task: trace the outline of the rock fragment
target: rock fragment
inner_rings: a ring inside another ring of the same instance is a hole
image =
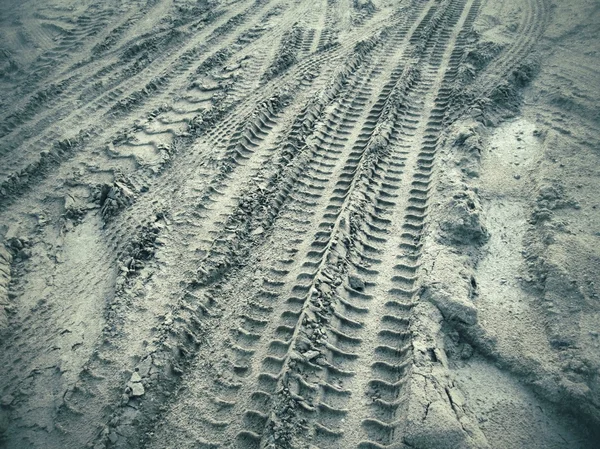
[[[139,397],[145,395],[145,389],[142,383],[141,384],[142,379],[138,372],[134,372],[131,377],[128,383],[127,382],[126,393],[131,397]]]

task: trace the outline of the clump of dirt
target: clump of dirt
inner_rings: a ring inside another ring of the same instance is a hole
[[[478,199],[473,191],[465,186],[464,190],[456,192],[445,204],[446,213],[440,223],[440,231],[438,235],[438,241],[448,241],[455,244],[461,244],[484,243],[488,238],[488,233],[485,227],[482,223],[481,214],[481,206]]]
[[[475,34],[472,38],[476,41],[475,45],[466,52],[459,68],[456,81],[461,84],[464,85],[474,81],[479,73],[492,61],[498,56],[505,47],[506,46],[492,41],[482,41],[479,36]]]
[[[353,0],[353,8],[359,11],[363,11],[371,14],[375,12],[376,8],[372,1],[373,0]]]
[[[94,187],[91,194],[92,199],[98,206],[103,219],[106,221],[113,217],[122,209],[130,205],[134,200],[136,195],[133,186],[123,177],[117,175],[117,179],[111,185],[105,184]]]
[[[124,254],[121,258],[119,265],[120,275],[116,281],[117,291],[121,290],[128,280],[134,276],[145,266],[145,264],[153,258],[157,247],[157,238],[162,226],[158,225],[158,221],[162,219],[162,214],[158,214],[156,220],[153,224],[142,228],[137,239],[129,244],[124,249]]]
[[[207,74],[216,67],[223,65],[230,57],[232,52],[228,47],[224,49],[220,50],[206,59],[205,61],[196,68],[196,74]]]
[[[515,116],[518,112],[521,105],[523,96],[522,89],[528,85],[539,71],[540,64],[536,57],[532,56],[522,62],[515,68],[511,71],[505,79],[493,88],[489,95],[491,102],[491,110],[497,113],[501,113],[502,121]]]
[[[480,168],[480,161],[482,149],[482,140],[480,135],[481,131],[481,124],[474,122],[467,122],[455,133],[453,145],[456,149],[453,162],[465,174],[471,178],[475,178],[479,176]]]
[[[449,363],[446,356],[445,335],[447,331],[445,321],[452,318],[437,310],[432,303],[422,300],[413,310],[410,330],[413,337],[413,365],[407,376],[404,412],[408,418],[405,424],[403,441],[410,447],[416,447],[424,449],[453,448],[487,448],[491,447],[482,431],[479,429],[477,420],[472,411],[464,393],[457,384],[452,372],[448,368]]]

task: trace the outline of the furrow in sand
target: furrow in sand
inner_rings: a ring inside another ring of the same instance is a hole
[[[327,11],[330,6],[329,0],[321,0],[318,2],[316,2],[313,8],[315,10],[319,9],[323,11],[319,16],[319,22],[316,27],[315,36],[312,42],[310,49],[310,54],[318,51],[323,41],[322,38],[323,33],[326,29],[325,25],[327,22]]]
[[[323,51],[339,45],[337,39],[339,32],[338,23],[335,19],[337,2],[336,0],[327,0],[326,3],[327,3],[325,11],[323,25],[320,30],[319,38],[315,41],[317,46],[312,51]]]

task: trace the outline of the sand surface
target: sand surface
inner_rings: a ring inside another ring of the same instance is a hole
[[[600,439],[600,99],[600,5],[597,0],[228,0],[0,0],[0,447],[46,449],[170,448],[447,449],[593,449]]]

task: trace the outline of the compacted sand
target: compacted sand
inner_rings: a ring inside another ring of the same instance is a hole
[[[600,407],[600,5],[597,0],[145,0],[0,0],[0,446],[8,448],[196,448],[590,449],[599,447]]]

